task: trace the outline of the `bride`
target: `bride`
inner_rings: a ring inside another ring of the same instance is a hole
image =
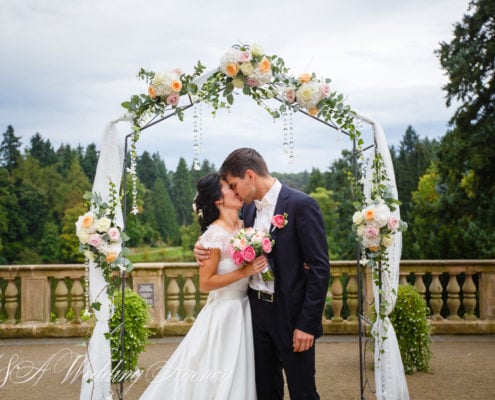
[[[218,174],[211,174],[199,179],[197,186],[198,195],[193,203],[203,232],[200,241],[203,246],[210,249],[210,257],[200,269],[200,290],[209,293],[207,301],[195,322],[176,350],[142,395],[141,399],[164,399],[191,400],[203,399],[230,400],[256,400],[256,393],[254,371],[254,357],[250,307],[247,295],[249,277],[263,270],[266,263],[265,256],[260,256],[250,263],[243,266],[236,266],[230,256],[229,249],[230,238],[243,226],[237,215],[243,203]]]

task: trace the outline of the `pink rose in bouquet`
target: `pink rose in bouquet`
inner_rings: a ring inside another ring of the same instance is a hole
[[[241,229],[237,234],[233,236],[230,242],[230,253],[233,260],[236,265],[241,265],[253,261],[258,255],[271,253],[274,242],[271,238],[270,234],[260,231],[255,230],[253,227]],[[264,280],[266,281],[274,279],[272,272],[268,264],[261,273]]]

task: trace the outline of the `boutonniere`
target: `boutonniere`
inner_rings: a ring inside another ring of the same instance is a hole
[[[277,214],[273,216],[271,222],[274,227],[279,229],[283,229],[288,223],[288,214],[286,213],[282,213],[284,214]]]

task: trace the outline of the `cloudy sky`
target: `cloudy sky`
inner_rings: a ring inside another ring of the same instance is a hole
[[[0,133],[10,124],[26,146],[37,131],[56,148],[62,143],[74,145],[99,144],[101,133],[106,123],[124,113],[120,104],[134,94],[146,92],[146,86],[135,77],[141,67],[159,72],[178,67],[191,74],[198,59],[209,69],[216,68],[223,53],[235,43],[259,43],[267,54],[277,54],[283,58],[292,75],[309,72],[332,79],[331,88],[345,95],[347,103],[360,114],[370,116],[383,126],[389,145],[398,145],[408,125],[412,125],[421,137],[438,138],[443,136],[454,110],[446,108],[442,86],[447,83],[434,52],[442,41],[451,41],[454,22],[460,21],[468,6],[469,0],[346,0],[314,0],[309,3],[293,0],[235,2],[224,0],[195,1],[131,0],[3,0],[0,21]],[[301,114],[293,116],[295,157],[292,163],[283,148],[283,121],[274,122],[265,111],[240,94],[231,111],[222,111],[213,119],[206,104],[199,109],[203,138],[201,158],[207,158],[218,167],[225,156],[236,147],[245,146],[256,147],[265,157],[273,171],[297,172],[317,167],[323,170],[350,145],[346,137]],[[159,152],[169,169],[175,170],[179,157],[183,156],[190,166],[193,159],[193,112],[186,112],[184,123],[171,118],[143,132],[138,151]],[[130,125],[120,123],[122,136],[130,132]]]

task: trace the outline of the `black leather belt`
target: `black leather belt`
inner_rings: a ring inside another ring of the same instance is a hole
[[[262,291],[255,290],[251,288],[249,288],[248,293],[255,298],[262,301],[273,303],[274,299],[274,293]]]

